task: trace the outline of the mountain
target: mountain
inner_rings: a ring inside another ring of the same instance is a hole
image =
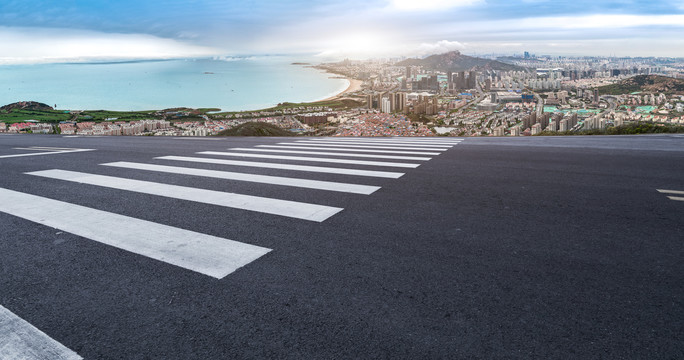
[[[31,101],[21,101],[23,102],[18,102],[7,105],[0,107],[0,111],[9,112],[16,109],[19,110],[55,110],[51,106],[42,103]]]
[[[684,94],[684,79],[678,79],[657,75],[638,75],[613,84],[599,87],[599,93],[613,95],[628,94],[633,92],[662,93],[671,94],[675,93],[680,94]]]
[[[453,51],[444,54],[432,55],[423,59],[408,59],[395,64],[398,66],[421,66],[427,69],[445,72],[452,71],[452,72],[463,71],[483,71],[490,70],[513,71],[520,71],[525,70],[524,68],[494,60],[485,59],[464,55],[457,51]]]

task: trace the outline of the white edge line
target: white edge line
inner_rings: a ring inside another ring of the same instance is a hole
[[[50,337],[42,331],[2,306],[0,306],[0,355],[4,359],[34,359],[67,360],[79,360],[83,358],[76,353]]]

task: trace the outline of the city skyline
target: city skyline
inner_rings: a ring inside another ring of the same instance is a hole
[[[525,0],[513,2],[489,0],[365,1],[332,2],[328,1],[278,3],[270,1],[246,2],[155,0],[143,2],[125,1],[112,2],[71,0],[57,3],[45,0],[9,1],[0,6],[0,35],[6,44],[0,52],[0,64],[115,59],[146,59],[269,54],[308,54],[324,60],[347,57],[361,58],[405,56],[420,56],[457,50],[467,53],[494,53],[511,54],[526,51],[539,54],[602,56],[649,56],[684,57],[684,1],[612,1],[606,2]]]

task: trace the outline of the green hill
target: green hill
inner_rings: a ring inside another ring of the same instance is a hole
[[[605,94],[614,95],[629,94],[635,92],[659,93],[672,94],[684,94],[684,79],[678,79],[656,75],[638,75],[613,84],[599,87],[599,94]]]
[[[224,130],[217,134],[217,136],[273,136],[277,137],[288,136],[297,136],[292,132],[267,123],[259,122],[248,122],[233,128]]]

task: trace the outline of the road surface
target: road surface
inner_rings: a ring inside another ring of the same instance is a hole
[[[102,359],[353,358],[641,358],[658,359],[683,358],[684,281],[684,135],[599,137],[441,138],[425,139],[227,138],[88,137],[0,135],[0,358]]]

